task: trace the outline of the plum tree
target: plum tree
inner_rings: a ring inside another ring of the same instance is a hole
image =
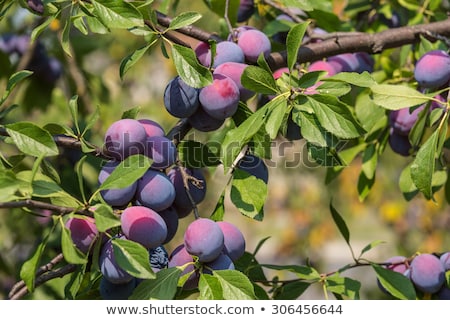
[[[125,209],[120,216],[121,222],[121,229],[126,238],[141,244],[148,249],[157,247],[163,244],[167,237],[167,225],[161,216],[153,210],[143,206],[130,206]]]
[[[210,262],[217,258],[223,250],[224,244],[224,235],[220,227],[213,220],[206,218],[199,218],[189,224],[186,229],[184,235],[184,244],[187,252],[192,255],[198,257],[199,262]]]

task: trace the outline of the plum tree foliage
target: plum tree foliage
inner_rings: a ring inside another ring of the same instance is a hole
[[[35,215],[48,217],[48,227],[38,237],[32,253],[24,258],[14,285],[8,288],[9,299],[21,299],[61,277],[65,299],[181,299],[193,296],[202,299],[299,299],[313,284],[339,299],[359,299],[363,283],[344,274],[347,270],[360,267],[375,274],[381,292],[391,299],[448,299],[450,287],[448,251],[402,253],[381,262],[368,259],[365,254],[382,242],[376,238],[357,254],[353,250],[348,225],[332,200],[329,204],[330,217],[349,249],[349,263],[335,270],[321,270],[313,263],[295,265],[259,264],[258,252],[265,239],[255,249],[249,248],[242,227],[229,221],[228,204],[248,220],[264,221],[270,176],[265,161],[272,160],[271,146],[274,139],[303,140],[310,162],[326,171],[327,184],[360,158],[361,164],[356,188],[362,203],[372,191],[382,156],[391,151],[405,160],[398,186],[407,202],[418,196],[437,203],[436,193],[442,190],[450,202],[448,121],[450,106],[450,25],[448,1],[380,1],[204,0],[198,10],[178,10],[180,1],[140,1],[110,0],[68,1],[0,1],[0,202],[1,214]],[[156,55],[176,70],[176,76],[162,85],[160,111],[178,122],[167,131],[158,121],[142,115],[141,108],[128,106],[121,115],[101,108],[105,85],[94,76],[97,66],[84,55],[103,46],[106,36],[114,37],[128,33],[140,39],[141,46],[107,54],[121,57],[114,70],[123,83],[131,80],[146,54]],[[210,213],[199,210],[199,204],[207,198],[211,173],[219,169],[227,179]],[[33,113],[36,108],[52,117],[63,112],[51,103],[57,99],[72,118],[57,117],[58,121],[34,121]],[[206,13],[219,21],[210,31],[200,26]],[[283,271],[295,275],[288,279],[268,278],[265,271]],[[110,125],[104,131],[99,124],[105,115]],[[0,271],[5,271],[7,263],[0,253]],[[202,139],[191,138],[189,132],[197,132]]]

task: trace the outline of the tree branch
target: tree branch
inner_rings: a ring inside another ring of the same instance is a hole
[[[64,215],[66,214],[75,213],[79,214],[93,217],[93,213],[87,209],[79,209],[68,207],[59,206],[44,202],[30,199],[25,200],[6,202],[0,202],[0,208],[24,208],[48,210]]]

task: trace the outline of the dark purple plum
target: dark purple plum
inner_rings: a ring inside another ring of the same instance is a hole
[[[423,88],[429,88],[433,89],[438,88],[446,84],[450,81],[450,55],[446,52],[442,50],[432,50],[422,55],[415,65],[414,76],[419,85]]]
[[[215,221],[207,218],[199,218],[189,224],[185,231],[184,238],[184,242],[187,252],[192,255],[198,257],[199,262],[211,262],[219,256],[224,247],[224,236],[222,231]]]
[[[155,248],[153,248],[149,249],[149,254],[150,264],[154,272],[157,272],[168,267],[169,259],[168,253],[165,248],[162,245]]]
[[[240,93],[240,101],[246,101],[256,94],[252,91],[244,87],[241,82],[241,78],[243,73],[245,69],[248,65],[244,63],[230,62],[225,62],[217,67],[213,72],[224,75],[230,78],[234,81],[238,88]]]
[[[43,0],[27,0],[27,4],[30,9],[34,12],[39,14],[43,14],[44,12],[44,5],[42,1]]]
[[[224,120],[232,116],[237,110],[240,98],[239,88],[232,79],[224,75],[218,74],[213,74],[213,83],[204,87],[200,91],[199,100],[204,111],[217,120]]]
[[[445,281],[445,272],[444,267],[442,263],[439,258],[432,254],[424,253],[415,256],[410,265],[410,278],[413,283],[417,289],[424,293],[428,293],[432,294],[438,292],[440,288],[444,285]]]
[[[194,48],[194,51],[197,57],[197,58],[202,65],[208,67],[210,66],[210,60],[207,60],[208,53],[210,49],[209,43],[200,41],[201,42],[198,42]]]
[[[149,119],[139,119],[138,121],[144,128],[148,137],[157,136],[165,136],[165,134],[164,130],[161,125],[157,122],[153,120]]]
[[[157,169],[166,169],[174,164],[178,155],[176,146],[173,141],[168,138],[164,136],[151,136],[147,137],[145,146],[144,150],[144,154],[153,160],[150,168]]]
[[[252,15],[253,15],[255,11],[255,7],[254,0],[240,0],[240,1],[237,14],[237,22],[240,23],[244,22],[250,19]]]
[[[218,129],[223,125],[225,120],[219,120],[210,116],[203,108],[204,107],[199,107],[195,113],[188,118],[188,121],[191,126],[195,129],[202,132],[209,132],[214,131]]]
[[[185,188],[182,174],[180,170],[185,170],[186,174],[198,180],[201,184],[201,186],[197,186],[191,181],[189,181],[189,191],[192,199],[196,205],[203,201],[206,195],[206,182],[205,178],[201,169],[194,168],[194,169],[174,167],[175,168],[170,169],[167,175],[174,185],[176,194],[174,204],[178,208],[192,208],[193,205],[190,200],[188,196]]]
[[[195,269],[193,257],[187,252],[184,243],[175,248],[172,252],[169,257],[169,261],[168,266],[169,268],[174,267],[181,267],[187,265],[182,272],[181,276],[185,275],[190,274],[190,275],[183,285],[183,289],[188,290],[192,290],[198,287],[199,275],[198,271]]]
[[[392,150],[393,151],[398,154],[404,156],[408,156],[411,154],[411,150],[412,146],[409,140],[408,136],[402,135],[397,133],[391,128],[389,132],[388,142]]]
[[[374,61],[372,57],[368,54],[364,52],[358,52],[356,53],[345,53],[329,57],[327,61],[333,65],[337,73],[342,72],[354,72],[361,73],[364,71],[373,72],[373,65]]]
[[[168,208],[160,211],[158,213],[162,218],[166,224],[167,228],[167,235],[165,239],[162,244],[165,244],[171,241],[174,237],[175,236],[178,229],[179,223],[179,217],[178,212],[174,206],[172,206]]]
[[[440,256],[440,260],[444,267],[445,271],[446,271],[450,270],[450,252],[445,252]]]
[[[84,253],[88,253],[93,244],[97,238],[99,234],[93,218],[89,217],[80,218],[76,217],[72,217],[66,221],[65,226],[70,232],[72,240],[74,244],[80,251]]]
[[[222,252],[217,258],[210,262],[204,264],[202,271],[207,274],[212,274],[213,271],[218,270],[235,270],[235,268],[234,264],[232,260],[226,253]]]
[[[228,62],[232,62],[245,63],[245,58],[244,53],[240,46],[235,43],[231,41],[222,41],[216,44],[216,53],[214,57],[213,67],[216,67],[223,63]],[[205,57],[205,61],[209,67],[211,59],[211,50],[209,50]]]
[[[146,143],[147,135],[145,130],[141,123],[137,120],[131,119],[120,119],[110,125],[106,132],[104,141],[105,143],[106,153],[117,160],[122,160],[131,155],[138,154],[142,154]]]
[[[102,246],[100,253],[99,259],[99,263],[100,271],[105,278],[110,282],[117,284],[123,284],[131,281],[135,278],[132,276],[118,265],[115,257],[111,238]],[[121,236],[120,239],[125,239],[125,237]]]
[[[241,231],[237,227],[237,226],[229,222],[223,221],[218,221],[217,223],[222,231],[224,235],[224,253],[226,253],[232,261],[236,261],[238,259],[243,255],[245,251],[246,243],[245,239]]]
[[[177,76],[170,80],[164,91],[164,105],[167,111],[173,116],[179,118],[186,118],[192,115],[196,111],[199,106],[199,89],[190,86],[184,82],[180,76]]]
[[[138,204],[152,209],[157,212],[168,208],[173,204],[176,195],[174,186],[165,173],[155,170],[150,169],[137,181],[136,199]]]
[[[120,216],[121,222],[121,228],[123,233],[127,239],[137,242],[147,248],[155,248],[163,244],[167,236],[167,225],[161,216],[153,210],[143,206],[130,206],[125,209]]]
[[[390,112],[389,117],[389,123],[391,127],[398,135],[408,136],[412,128],[417,121],[419,113],[424,109],[424,106],[420,106],[413,110],[409,108],[405,108],[393,111]]]
[[[134,278],[128,282],[124,283],[114,283],[109,281],[103,276],[100,281],[99,289],[100,295],[103,300],[127,300],[132,294],[137,285],[137,280]]]
[[[268,182],[268,169],[266,165],[262,159],[255,155],[251,154],[245,154],[239,161],[237,167],[242,170],[243,170],[259,179],[263,180],[267,185]]]
[[[437,299],[442,300],[450,300],[450,288],[446,285],[444,284],[441,288],[436,294]]]
[[[374,59],[371,55],[366,52],[357,52],[355,53],[354,54],[359,62],[356,72],[361,73],[365,71],[372,73],[374,69],[374,63],[375,63]]]
[[[271,52],[271,44],[270,40],[265,33],[259,30],[255,29],[250,29],[238,33],[237,42],[238,46],[242,49],[246,60],[250,63],[256,63],[258,58],[261,54],[266,58]]]
[[[100,193],[105,202],[110,205],[114,207],[123,207],[127,205],[134,198],[137,187],[137,182],[135,182],[128,187],[117,189],[109,189],[101,190]],[[120,163],[119,161],[107,161],[102,167],[99,173],[98,178],[98,183],[101,184],[106,180],[114,170]]]

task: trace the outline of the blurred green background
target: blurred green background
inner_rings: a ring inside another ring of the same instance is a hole
[[[360,159],[355,159],[331,184],[325,185],[326,169],[314,166],[307,158],[306,147],[302,141],[289,142],[280,137],[273,145],[273,159],[268,163],[270,174],[264,220],[260,223],[241,216],[227,197],[225,219],[239,225],[247,240],[247,250],[253,252],[261,240],[267,238],[257,255],[259,262],[274,264],[301,264],[310,263],[323,273],[335,271],[353,260],[350,251],[334,224],[329,208],[330,200],[343,216],[350,230],[350,242],[356,254],[369,243],[380,240],[385,242],[364,255],[370,260],[380,262],[393,255],[411,255],[417,252],[441,252],[449,250],[450,215],[443,192],[437,193],[435,202],[424,200],[420,195],[408,203],[399,189],[398,180],[401,171],[411,159],[402,157],[387,149],[380,160],[373,189],[363,202],[359,201],[357,186],[358,176],[361,169]],[[120,60],[145,43],[143,38],[123,31],[115,31],[108,35],[84,36],[74,30],[71,38],[75,54],[72,59],[64,55],[58,41],[62,26],[56,21],[40,37],[51,55],[59,59],[64,64],[64,76],[47,96],[38,86],[28,83],[20,87],[15,100],[21,105],[5,118],[5,123],[20,121],[31,121],[41,125],[56,123],[72,126],[68,105],[69,99],[76,94],[80,95],[81,113],[88,117],[98,105],[101,116],[88,137],[92,143],[100,146],[107,127],[125,111],[136,107],[140,108],[139,118],[149,118],[157,121],[168,131],[178,122],[163,107],[163,94],[165,86],[176,73],[171,60],[164,57],[159,47],[155,48],[127,73],[122,81],[119,76]],[[19,209],[2,209],[0,213],[0,298],[5,299],[12,285],[18,281],[21,265],[29,258],[52,224],[51,219],[39,217]],[[221,34],[225,25],[219,17],[209,11],[202,1],[180,1],[176,12],[169,11],[170,16],[186,10],[202,12],[203,17],[196,25],[209,31]],[[226,182],[220,167],[207,169],[208,192],[206,200],[199,205],[200,215],[210,216]],[[33,15],[15,5],[13,15],[9,15],[0,22],[0,33],[28,34],[36,21]],[[378,299],[386,298],[377,287],[373,270],[367,267],[350,269],[344,275],[362,282],[361,298]],[[54,164],[60,172],[63,187],[72,194],[79,195],[73,166],[81,154],[65,150],[64,157]],[[27,299],[59,299],[64,296],[63,285],[68,279],[53,280],[40,288]],[[87,190],[95,190],[100,160],[89,156],[84,169]],[[166,247],[169,252],[181,242],[183,229],[194,217],[190,216],[181,220],[178,235]],[[301,299],[324,299],[320,286],[311,286]],[[43,264],[60,250],[56,236],[44,257]],[[189,137],[206,142],[221,132],[211,134],[192,132]],[[18,152],[2,142],[1,154],[11,156]],[[267,277],[291,278],[292,274],[267,271]],[[256,16],[250,23],[256,26],[264,25],[264,19]],[[335,1],[335,12],[340,15],[344,1]],[[6,79],[4,72],[1,79],[2,89]],[[23,165],[30,166],[30,159],[25,159]],[[74,76],[81,72],[81,81]]]

